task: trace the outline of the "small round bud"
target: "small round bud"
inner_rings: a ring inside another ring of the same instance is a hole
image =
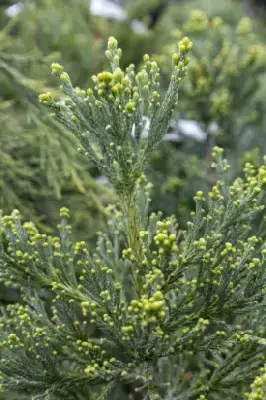
[[[145,54],[143,57],[144,62],[149,62],[150,60],[150,58],[148,54]]]
[[[117,48],[118,43],[116,39],[113,37],[109,37],[108,42],[108,46],[107,44],[108,50],[116,50]]]
[[[51,67],[52,73],[58,76],[59,76],[63,73],[64,69],[63,66],[57,63],[53,63],[52,65],[51,63]]]

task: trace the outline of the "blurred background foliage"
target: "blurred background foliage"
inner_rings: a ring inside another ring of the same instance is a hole
[[[215,143],[225,147],[227,156],[232,164],[232,176],[237,175],[244,162],[251,161],[257,165],[266,151],[266,77],[266,27],[263,1],[219,0],[129,0],[113,2],[105,0],[101,8],[102,0],[26,0],[19,1],[2,0],[0,6],[0,205],[6,214],[15,208],[47,232],[55,232],[58,221],[59,209],[63,204],[71,209],[75,236],[94,243],[95,232],[105,227],[105,205],[116,201],[112,189],[91,163],[77,152],[77,144],[72,136],[50,119],[38,102],[39,92],[58,90],[48,67],[53,60],[62,63],[76,86],[90,87],[92,74],[106,67],[104,52],[107,38],[112,35],[117,38],[123,51],[123,66],[132,63],[139,65],[145,52],[151,54],[160,64],[166,82],[171,66],[171,59],[181,35],[188,35],[194,42],[191,65],[186,83],[181,89],[179,111],[167,138],[155,153],[147,173],[149,179],[153,184],[151,210],[163,210],[166,214],[175,213],[182,228],[193,208],[193,196],[196,190],[207,188],[215,180],[208,168],[211,148]],[[10,301],[10,292],[2,295],[3,301]]]

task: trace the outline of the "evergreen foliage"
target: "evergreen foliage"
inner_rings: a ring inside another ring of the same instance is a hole
[[[261,400],[265,399],[266,395],[266,382],[265,367],[263,368],[261,368],[261,375],[255,378],[255,379],[251,386],[252,387],[252,391],[248,396],[248,400]]]
[[[19,14],[8,20],[5,14],[6,7],[14,2],[8,1],[0,5],[0,74],[1,94],[0,119],[1,125],[0,148],[0,207],[7,213],[16,208],[22,212],[25,218],[29,218],[47,233],[55,232],[59,210],[63,204],[71,208],[75,222],[73,228],[76,236],[94,240],[97,229],[102,228],[105,217],[104,207],[116,199],[114,193],[96,181],[100,173],[91,162],[76,152],[76,140],[63,127],[49,119],[38,103],[38,93],[49,89],[53,94],[57,91],[54,78],[47,79],[46,69],[51,59],[59,61],[63,57],[66,67],[73,77],[73,83],[80,86],[87,85],[90,76],[105,63],[103,47],[108,36],[113,32],[119,37],[125,47],[132,50],[127,52],[126,57],[138,64],[143,53],[154,46],[154,35],[152,31],[147,35],[142,35],[132,31],[132,35],[125,35],[129,21],[109,21],[99,17],[91,16],[88,0],[49,0],[41,1],[22,0]],[[140,5],[130,6],[130,14],[134,17]],[[151,7],[148,7],[145,17]]]
[[[40,101],[52,110],[51,116],[68,128],[80,142],[80,151],[90,158],[109,179],[117,191],[119,204],[108,208],[108,232],[99,234],[96,250],[90,250],[84,241],[73,242],[68,208],[61,208],[60,236],[53,237],[42,233],[30,222],[23,223],[18,210],[1,218],[0,277],[4,284],[21,290],[22,302],[7,306],[1,317],[1,391],[27,395],[34,399],[164,399],[213,400],[243,398],[253,380],[251,400],[263,392],[263,378],[256,378],[265,363],[266,242],[263,218],[266,178],[266,164],[257,168],[247,162],[242,175],[230,184],[229,165],[222,157],[222,149],[214,146],[212,167],[217,180],[207,195],[199,190],[194,197],[195,209],[185,231],[180,230],[174,216],[163,218],[162,212],[148,214],[151,186],[145,178],[144,171],[153,151],[159,144],[166,132],[176,106],[179,86],[187,71],[188,53],[193,45],[187,37],[179,42],[179,52],[172,57],[172,74],[165,96],[159,94],[159,66],[145,54],[143,66],[137,74],[132,64],[124,72],[119,66],[121,52],[114,38],[109,38],[106,55],[111,65],[111,72],[105,71],[93,77],[94,88],[86,91],[73,87],[68,75],[60,64],[52,64],[52,72],[60,78],[63,97],[57,101],[50,92],[40,95]],[[143,137],[146,118],[150,119],[147,138]],[[255,216],[260,216],[261,224],[253,224]]]
[[[173,66],[171,80],[165,97],[161,103],[158,91],[160,74],[157,62],[151,62],[148,55],[144,55],[144,65],[139,73],[135,74],[135,67],[132,63],[127,69],[125,74],[119,67],[119,62],[122,52],[117,46],[116,40],[111,37],[108,42],[108,48],[105,54],[111,63],[112,72],[105,71],[93,77],[95,93],[90,87],[87,92],[78,88],[74,89],[68,75],[60,64],[52,64],[52,72],[60,78],[62,91],[67,97],[59,102],[54,101],[51,93],[46,93],[40,96],[41,103],[48,105],[54,112],[50,115],[57,119],[77,136],[85,151],[85,155],[90,157],[104,175],[108,177],[118,192],[127,190],[132,191],[136,180],[141,174],[152,150],[158,145],[167,129],[177,102],[177,94],[180,83],[187,70],[189,59],[186,55],[192,46],[188,39],[184,38],[179,46],[179,54],[174,55],[172,61]],[[144,129],[148,129],[148,139],[143,145],[143,133]],[[149,126],[144,120],[149,115]],[[110,138],[114,139],[111,143]]]
[[[154,156],[153,168],[148,171],[149,177],[155,186],[156,207],[167,212],[171,211],[176,213],[181,224],[188,219],[188,214],[191,209],[192,199],[197,186],[213,185],[215,179],[208,166],[210,162],[212,147],[218,145],[226,149],[226,153],[231,166],[230,172],[233,179],[240,174],[246,160],[259,165],[265,152],[265,125],[266,53],[265,40],[255,24],[250,18],[244,17],[235,24],[230,25],[227,20],[223,19],[219,16],[211,16],[200,10],[190,10],[188,17],[180,21],[174,13],[175,8],[171,7],[172,13],[165,17],[170,30],[162,37],[163,46],[160,54],[155,57],[161,68],[166,79],[170,70],[169,56],[174,50],[176,40],[182,36],[188,34],[194,44],[191,53],[191,60],[188,77],[180,89],[180,102],[175,118],[195,121],[207,135],[199,141],[190,137],[181,137],[177,144],[165,145],[158,150]],[[165,182],[169,190],[165,191]],[[190,128],[193,132],[193,121]]]
[[[192,52],[192,59],[189,71],[189,77],[183,87],[182,99],[180,103],[181,115],[201,123],[210,140],[215,141],[209,137],[218,136],[217,141],[229,148],[233,153],[238,155],[250,148],[250,143],[254,143],[254,133],[257,133],[257,142],[264,150],[264,141],[260,139],[260,130],[265,124],[265,114],[264,93],[261,89],[263,82],[265,82],[266,48],[254,31],[251,20],[247,17],[240,20],[236,26],[231,26],[227,24],[219,17],[208,18],[202,10],[193,10],[186,21],[182,23],[181,29],[173,32],[176,37],[186,34],[192,38],[194,45]],[[172,51],[170,44],[168,51]]]
[[[36,224],[47,232],[56,230],[57,218],[61,204],[65,204],[75,210],[75,234],[83,228],[87,231],[88,237],[93,237],[99,225],[103,225],[104,215],[104,203],[112,201],[112,194],[92,177],[92,165],[75,151],[77,141],[62,126],[51,120],[41,107],[38,101],[38,94],[49,87],[54,91],[47,80],[43,80],[43,71],[51,61],[49,56],[45,56],[39,51],[28,52],[19,44],[19,40],[12,32],[13,24],[9,23],[0,33],[0,72],[1,92],[0,115],[1,128],[0,147],[0,207],[6,212],[10,212],[14,208],[20,209],[24,216],[33,220]]]

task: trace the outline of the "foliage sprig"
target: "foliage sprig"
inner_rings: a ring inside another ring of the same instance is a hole
[[[122,52],[115,39],[111,37],[108,42],[108,47],[106,55],[111,65],[111,72],[107,71],[102,72],[92,77],[94,86],[86,91],[77,88],[73,88],[69,77],[60,64],[52,64],[52,73],[59,77],[62,91],[65,96],[61,101],[55,101],[50,93],[42,94],[39,101],[53,109],[53,115],[76,135],[84,148],[80,149],[93,160],[103,174],[108,178],[118,191],[125,191],[125,187],[132,188],[141,174],[152,150],[159,144],[167,130],[173,111],[176,107],[178,98],[178,89],[183,78],[186,74],[189,61],[187,54],[193,45],[188,38],[183,38],[179,44],[179,53],[173,56],[171,80],[165,97],[161,101],[159,91],[159,67],[155,61],[151,61],[148,55],[144,55],[144,64],[137,74],[132,63],[124,72],[119,66],[119,62]],[[148,140],[143,140],[143,131],[148,131]]]

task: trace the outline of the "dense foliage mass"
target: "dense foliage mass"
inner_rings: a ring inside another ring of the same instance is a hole
[[[163,217],[161,212],[148,214],[151,187],[143,173],[152,151],[162,140],[177,104],[178,88],[187,71],[192,44],[187,37],[179,42],[179,52],[172,56],[172,75],[164,98],[159,95],[160,67],[145,54],[143,67],[136,73],[133,64],[124,71],[118,66],[122,52],[114,38],[109,38],[106,55],[111,65],[111,72],[105,71],[93,77],[94,88],[86,91],[73,87],[68,75],[60,64],[52,64],[52,72],[60,78],[63,96],[58,102],[50,92],[40,95],[40,101],[52,110],[50,116],[65,125],[80,140],[80,151],[90,158],[109,179],[118,193],[119,205],[108,207],[108,233],[99,233],[96,250],[91,252],[84,241],[72,242],[67,208],[61,208],[60,237],[41,234],[31,222],[22,223],[18,210],[1,218],[1,280],[5,285],[20,289],[22,298],[20,303],[9,305],[1,318],[1,390],[28,395],[35,399],[135,398],[158,399],[220,399],[244,396],[253,380],[251,398],[257,398],[263,391],[263,376],[255,378],[263,369],[266,342],[264,311],[266,291],[265,282],[266,247],[263,237],[263,223],[254,231],[251,226],[255,216],[262,213],[266,178],[266,165],[257,168],[246,162],[243,177],[229,183],[229,165],[222,157],[222,149],[214,146],[212,166],[217,182],[206,196],[199,190],[194,197],[196,207],[184,232],[179,229],[175,217]]]
[[[251,18],[244,17],[240,19],[236,25],[231,25],[219,16],[210,17],[201,10],[192,10],[186,20],[178,23],[173,21],[161,53],[156,55],[156,59],[161,67],[164,75],[168,76],[171,67],[168,62],[169,56],[174,51],[176,40],[180,39],[182,35],[188,35],[193,42],[193,48],[191,52],[191,60],[188,77],[180,89],[180,102],[175,118],[179,119],[190,120],[191,124],[187,129],[186,136],[178,131],[179,136],[178,151],[174,151],[170,160],[177,160],[170,162],[168,155],[173,147],[166,146],[158,151],[159,155],[152,164],[152,169],[149,175],[156,186],[155,191],[156,203],[163,210],[177,213],[180,222],[188,216],[185,210],[191,208],[191,201],[195,188],[195,181],[203,187],[207,184],[213,185],[213,178],[208,167],[211,157],[212,146],[219,145],[226,149],[227,155],[231,165],[231,173],[232,179],[238,176],[246,161],[251,161],[259,164],[266,150],[264,133],[265,121],[265,90],[266,46],[255,31]],[[200,132],[193,139],[194,124]],[[162,180],[159,176],[165,172]],[[160,169],[157,174],[158,164]]]
[[[0,400],[94,400],[98,399],[127,400],[266,400],[266,322],[265,318],[266,268],[265,190],[266,186],[265,127],[266,60],[265,31],[262,12],[255,21],[246,16],[252,2],[245,8],[239,0],[133,1],[106,2],[99,13],[100,0],[24,0],[7,9],[14,1],[6,0],[0,4],[0,210],[0,325]],[[52,75],[47,74],[47,66],[52,62]],[[107,51],[104,58],[104,46],[110,34]]]

